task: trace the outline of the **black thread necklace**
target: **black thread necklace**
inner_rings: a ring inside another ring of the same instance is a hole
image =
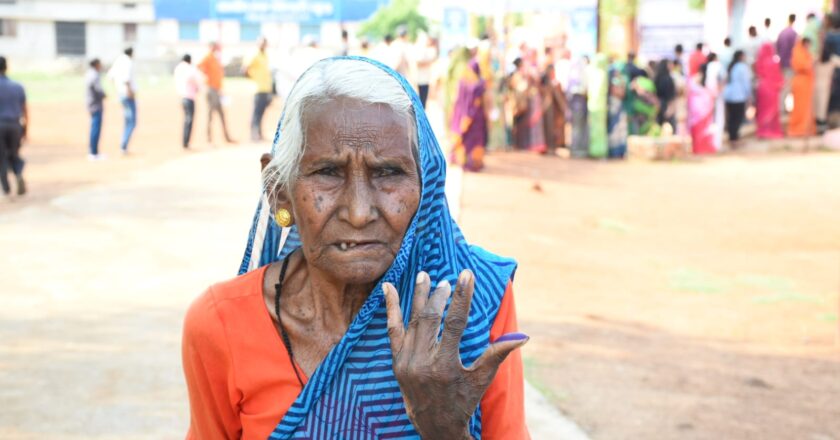
[[[275,285],[275,312],[278,324],[280,328],[282,340],[286,348],[290,361],[291,365],[302,388],[304,387],[304,383],[301,377],[296,364],[290,340],[285,328],[282,322],[280,310],[280,300],[282,287],[289,261],[289,255],[283,261],[278,281]]]

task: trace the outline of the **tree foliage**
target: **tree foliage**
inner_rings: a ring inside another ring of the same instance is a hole
[[[417,35],[420,31],[428,31],[429,26],[427,19],[418,12],[418,8],[419,0],[392,0],[390,4],[380,9],[370,18],[360,26],[358,34],[373,39],[382,39],[389,34],[396,37],[398,29],[403,25],[408,32],[409,36],[412,40],[416,39]]]

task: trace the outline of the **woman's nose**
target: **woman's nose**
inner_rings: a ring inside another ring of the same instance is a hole
[[[368,224],[376,220],[378,216],[378,211],[375,205],[375,190],[368,178],[364,173],[353,173],[348,180],[343,197],[344,206],[339,211],[339,218],[349,223],[355,228],[362,228]]]

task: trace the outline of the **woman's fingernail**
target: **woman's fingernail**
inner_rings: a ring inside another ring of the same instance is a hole
[[[493,342],[519,341],[525,340],[529,339],[529,336],[523,333],[517,332],[505,334],[500,337]]]
[[[459,278],[459,283],[463,286],[469,283],[471,276],[471,272],[466,270],[461,273],[461,274]]]
[[[438,284],[437,288],[441,289],[439,288],[451,289],[451,285],[450,285],[449,281],[444,279],[445,280],[440,281]]]
[[[422,283],[425,279],[426,273],[421,271],[422,272],[419,272],[416,279],[416,283],[418,284]]]

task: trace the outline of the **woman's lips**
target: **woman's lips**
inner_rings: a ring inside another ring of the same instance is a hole
[[[354,251],[359,251],[368,250],[382,245],[382,243],[377,241],[342,241],[334,244],[339,250],[343,252]]]

